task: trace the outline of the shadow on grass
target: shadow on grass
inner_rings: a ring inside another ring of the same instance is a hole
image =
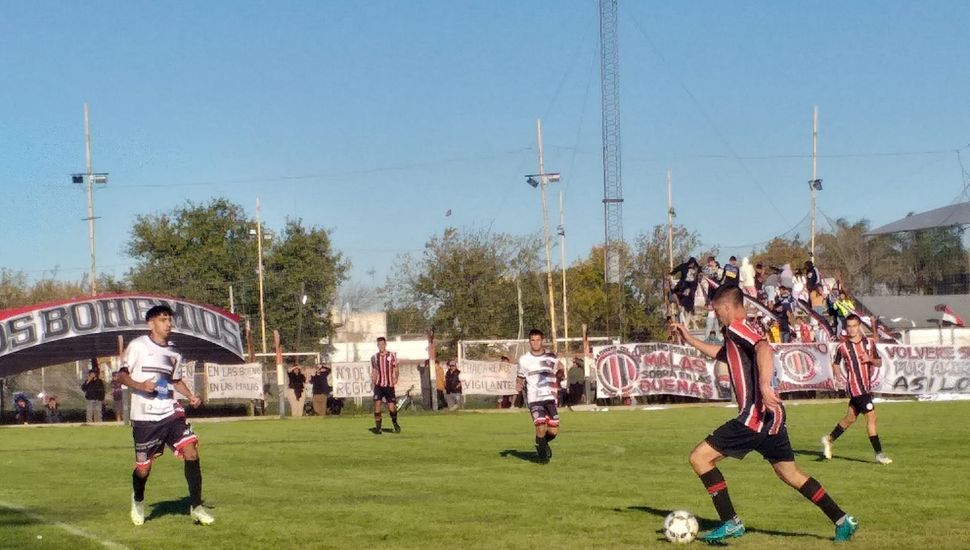
[[[811,450],[793,449],[794,455],[808,457],[815,457],[815,462],[824,462],[828,460],[824,458],[824,454],[820,451],[816,450]],[[872,461],[856,458],[842,456],[833,454],[833,460],[840,460],[864,463],[872,463]]]
[[[386,433],[397,433],[391,428],[383,428],[380,430],[381,434]],[[373,434],[377,435],[377,429],[376,427],[372,427],[367,429],[367,431]]]
[[[773,530],[751,527],[745,525],[747,533],[756,533],[774,536],[811,538],[821,540],[830,540],[829,538],[810,533],[805,533]],[[630,506],[625,509],[615,508],[613,510],[618,512],[633,511],[647,513],[659,517],[661,522],[672,510],[664,509],[659,509],[648,506]],[[719,520],[695,516],[698,521],[699,525],[701,531],[711,530],[720,524]],[[665,540],[662,527],[656,531],[660,536],[660,538]]]
[[[537,452],[533,451],[522,451],[514,449],[507,449],[499,452],[499,454],[502,458],[511,456],[521,460],[538,464],[544,463],[540,459]]]
[[[35,525],[44,524],[39,519],[21,510],[5,508],[0,508],[0,528],[7,527],[22,527],[30,525]]]
[[[146,517],[146,521],[159,518],[168,515],[187,516],[190,510],[191,502],[189,497],[185,497],[175,500],[160,501],[150,505],[151,509],[150,513]],[[207,503],[205,507],[211,507]]]

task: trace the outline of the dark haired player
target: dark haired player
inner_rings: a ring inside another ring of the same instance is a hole
[[[516,382],[516,394],[521,393],[524,387],[527,391],[527,402],[535,429],[535,443],[540,462],[546,463],[553,457],[549,442],[556,438],[559,428],[559,418],[556,399],[559,384],[557,378],[558,360],[555,354],[546,351],[543,344],[544,334],[540,329],[532,329],[529,333],[529,341],[530,351],[519,358]]]
[[[184,460],[184,472],[191,500],[190,516],[197,523],[208,525],[214,523],[214,518],[202,503],[202,477],[197,447],[199,439],[186,421],[183,407],[175,398],[175,390],[187,397],[192,407],[198,407],[202,400],[194,395],[182,379],[185,373],[182,357],[168,339],[172,327],[173,311],[168,305],[157,305],[148,310],[146,317],[150,332],[131,341],[125,351],[121,367],[115,374],[115,379],[132,390],[130,411],[135,451],[135,468],[132,475],[133,494],[130,515],[131,521],[136,525],[142,525],[145,520],[143,500],[145,488],[154,460],[162,455],[166,445],[172,449],[177,458]]]
[[[713,306],[719,321],[724,327],[724,346],[706,343],[694,337],[683,325],[673,324],[687,343],[708,356],[726,362],[739,410],[738,416],[725,423],[694,448],[690,455],[690,463],[711,496],[722,523],[701,538],[712,544],[745,534],[745,527],[737,515],[729,496],[725,480],[716,463],[728,456],[740,459],[751,451],[756,451],[769,461],[778,477],[820,508],[835,525],[835,542],[848,541],[859,526],[856,519],[844,513],[817,480],[806,475],[796,466],[785,423],[785,410],[781,401],[770,385],[773,373],[772,349],[768,343],[747,320],[741,290],[736,286],[721,286],[714,295]]]
[[[845,320],[848,336],[837,348],[835,363],[842,365],[846,372],[846,384],[850,399],[846,415],[838,422],[830,434],[822,437],[823,453],[826,459],[832,459],[832,445],[856,420],[859,414],[865,415],[869,439],[875,454],[875,460],[880,464],[889,464],[894,461],[883,452],[877,429],[877,419],[871,391],[872,370],[881,367],[881,360],[876,352],[874,339],[864,336],[860,316],[851,313]]]
[[[398,381],[399,371],[396,356],[386,349],[386,341],[385,337],[378,337],[377,342],[379,351],[371,357],[371,378],[373,390],[374,414],[375,427],[373,431],[379,436],[382,432],[382,412],[381,403],[385,404],[391,417],[395,433],[400,433],[401,428],[397,420],[397,414],[396,397],[394,388]]]

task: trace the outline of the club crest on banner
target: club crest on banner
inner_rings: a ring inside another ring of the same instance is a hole
[[[624,348],[610,347],[598,353],[596,361],[596,370],[600,385],[611,393],[622,395],[629,394],[633,389],[638,387],[639,381],[639,361],[631,352]]]
[[[806,383],[815,379],[818,373],[815,357],[812,353],[803,348],[784,349],[780,354],[780,361],[781,367],[786,375],[795,382],[800,383]]]

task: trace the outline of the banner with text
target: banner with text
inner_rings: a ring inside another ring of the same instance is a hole
[[[882,367],[874,370],[872,385],[872,393],[903,394],[939,394],[970,393],[970,346],[923,345],[913,346],[890,344],[877,344],[876,348],[882,361]]]
[[[459,377],[462,383],[463,394],[484,395],[515,395],[515,381],[517,373],[517,366],[511,363],[496,361],[485,361],[463,360],[459,366],[460,373]]]
[[[258,363],[252,363],[236,365],[223,365],[211,363],[205,363],[206,379],[206,392],[207,399],[223,399],[227,398],[250,399],[263,399],[263,384],[262,365]]]
[[[366,397],[372,397],[371,376],[371,362],[332,363],[333,396],[337,398]],[[421,394],[421,381],[420,372],[417,365],[400,365],[398,381],[395,387],[395,392],[398,397],[402,397],[410,390],[415,398],[419,398]]]
[[[781,393],[810,390],[832,391],[838,389],[833,375],[832,362],[832,353],[835,347],[825,343],[797,344],[772,344],[775,374],[777,378],[776,392]]]
[[[726,378],[717,376],[715,361],[706,358],[691,347],[669,344],[658,343],[654,344],[629,344],[593,347],[597,381],[597,398],[654,395],[679,395],[711,400],[724,400],[730,398],[730,388]]]

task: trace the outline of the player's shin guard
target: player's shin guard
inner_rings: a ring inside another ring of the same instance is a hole
[[[397,412],[396,410],[394,411],[390,411],[389,413],[391,417],[392,421],[392,423],[396,425],[397,423]]]
[[[196,460],[185,460],[184,465],[184,471],[189,491],[191,506],[196,507],[202,505],[202,479],[200,462],[197,458]]]
[[[843,434],[845,430],[839,423],[835,426],[830,434],[830,438],[833,442],[839,438]]]
[[[382,419],[382,413],[377,411],[374,415],[375,427],[377,431],[381,431]]]
[[[545,440],[546,442],[550,442],[556,438],[558,434],[547,431],[546,435],[545,436]]]
[[[874,452],[878,454],[882,452],[882,448],[880,440],[878,434],[873,436],[869,436],[869,440],[874,450]]]
[[[818,481],[810,477],[799,490],[801,494],[811,501],[822,510],[834,524],[846,514],[828,494]]]
[[[729,496],[725,479],[717,467],[699,476],[702,482],[712,498],[712,501],[721,521],[726,521],[736,517],[736,513]]]
[[[140,477],[136,468],[132,474],[133,497],[136,502],[142,502],[144,499],[144,492],[148,477],[147,473],[144,477]]]

